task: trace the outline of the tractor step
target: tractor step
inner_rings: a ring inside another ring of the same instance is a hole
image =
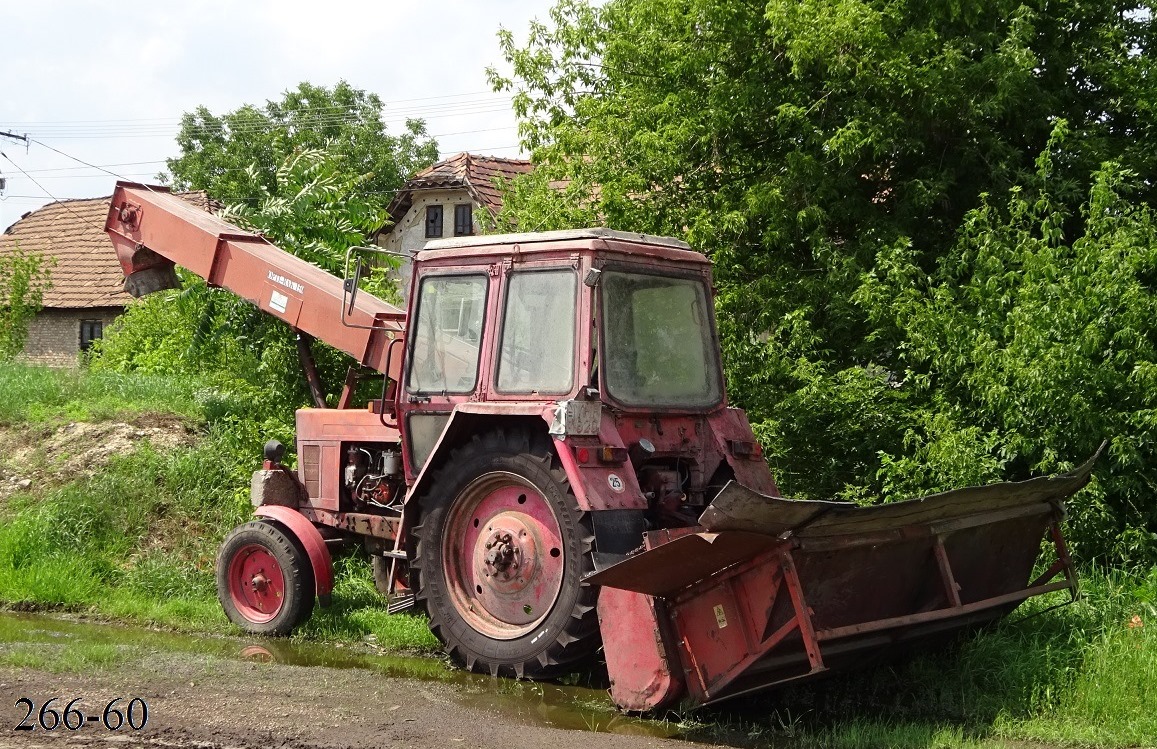
[[[391,596],[387,608],[387,613],[392,614],[402,613],[408,611],[414,607],[415,603],[415,597],[413,593],[406,593],[402,594],[395,594]]]

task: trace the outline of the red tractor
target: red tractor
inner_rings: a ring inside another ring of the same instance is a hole
[[[281,466],[283,447],[271,443],[251,488],[257,519],[234,530],[222,544],[218,562],[219,599],[231,620],[251,633],[286,634],[310,616],[315,599],[327,606],[334,582],[329,547],[354,540],[370,554],[378,581],[397,606],[416,602],[453,659],[468,669],[521,678],[554,678],[592,660],[601,642],[616,702],[625,709],[650,710],[687,694],[706,704],[838,667],[938,632],[993,620],[1032,595],[1063,589],[1076,594],[1076,580],[1059,528],[1063,500],[1087,482],[1093,461],[1065,476],[969,489],[874,508],[781,498],[743,411],[727,405],[714,317],[709,261],[681,241],[599,229],[431,241],[416,257],[406,313],[358,290],[358,273],[344,281],[183,202],[162,188],[120,182],[106,224],[134,296],[174,286],[176,263],[250,301],[298,331],[303,369],[317,397],[316,407],[297,411],[296,471]],[[326,408],[308,346],[315,336],[356,359],[336,408]],[[381,397],[355,407],[355,385],[370,372],[382,377]],[[1057,560],[1032,580],[1043,537],[1052,540]]]

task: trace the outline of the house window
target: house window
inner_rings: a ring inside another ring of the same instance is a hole
[[[87,351],[91,346],[93,341],[101,338],[103,333],[103,322],[100,320],[80,320],[79,343],[79,347],[80,351]]]
[[[455,221],[454,236],[465,236],[473,234],[472,211],[472,204],[461,204],[455,206]]]
[[[431,205],[426,207],[426,221],[425,225],[426,229],[425,234],[426,238],[437,238],[443,236],[443,209],[441,205]]]

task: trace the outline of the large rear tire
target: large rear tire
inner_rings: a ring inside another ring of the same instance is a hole
[[[591,553],[593,537],[563,472],[546,442],[525,432],[496,431],[475,438],[451,454],[437,470],[429,489],[419,500],[420,523],[414,530],[418,542],[411,572],[418,602],[429,615],[431,630],[445,645],[452,658],[468,669],[521,678],[548,678],[564,674],[592,658],[599,644],[595,606],[598,592],[581,581],[592,568]]]
[[[304,550],[296,540],[278,524],[267,521],[253,521],[237,527],[225,538],[219,550],[217,561],[217,583],[218,597],[228,618],[247,632],[263,635],[285,636],[311,616],[315,594],[315,585],[312,568]]]

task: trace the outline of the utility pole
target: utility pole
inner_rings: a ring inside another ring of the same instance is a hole
[[[0,137],[4,137],[19,141],[23,141],[27,153],[30,143],[27,133],[22,135],[5,131],[0,131]],[[0,194],[2,194],[6,187],[6,181],[4,177],[0,175]]]

